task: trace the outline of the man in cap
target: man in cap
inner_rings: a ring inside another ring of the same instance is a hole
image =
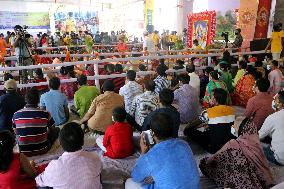
[[[12,131],[12,120],[13,114],[17,111],[21,109],[25,106],[25,99],[17,93],[17,84],[15,80],[14,79],[10,79],[5,82],[4,87],[6,94],[0,96],[0,131],[3,130],[8,130]]]

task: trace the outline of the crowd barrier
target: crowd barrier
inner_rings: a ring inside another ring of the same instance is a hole
[[[104,59],[102,60],[78,61],[76,62],[66,62],[58,64],[56,63],[51,64],[33,65],[28,66],[6,67],[0,67],[0,71],[17,71],[27,69],[48,68],[55,68],[61,66],[81,65],[84,64],[94,64],[95,76],[88,77],[88,80],[95,80],[96,86],[99,87],[99,79],[103,79],[119,77],[125,77],[125,74],[102,75],[99,75],[98,72],[99,64],[102,63],[109,62],[113,62],[114,60],[114,59]],[[157,59],[155,60],[164,59],[180,59],[196,57],[196,58],[201,57],[205,57],[222,56],[222,53],[216,53],[212,54],[200,54],[178,55],[169,55],[157,56],[159,55],[151,56],[132,57],[124,58],[119,58],[115,59],[118,62],[118,61],[125,62],[135,60],[146,60]],[[244,54],[251,55],[262,54],[266,52],[264,51],[255,51],[251,52],[243,52],[233,53],[230,55],[246,55]],[[45,85],[48,83],[46,82],[44,83],[35,83],[19,84],[18,88],[23,88],[28,87]],[[62,80],[63,83],[76,81],[76,78],[74,78],[70,79]],[[154,73],[150,71],[148,72],[138,72],[138,75],[144,73],[145,75],[149,74],[153,74]],[[207,68],[205,67],[198,67],[197,70]],[[172,70],[172,72],[177,72],[180,70]],[[0,89],[3,89],[3,84],[2,86],[1,84]],[[238,65],[234,65],[232,66],[236,66]]]

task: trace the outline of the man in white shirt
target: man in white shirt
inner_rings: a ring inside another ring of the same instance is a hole
[[[124,97],[124,101],[125,107],[126,112],[129,113],[132,105],[132,101],[134,100],[134,97],[138,95],[143,93],[142,86],[138,84],[135,80],[136,76],[136,72],[132,70],[129,70],[126,75],[127,81],[126,79],[126,84],[119,90],[119,94]]]
[[[147,50],[148,52],[155,51],[155,48],[154,43],[151,37],[150,37],[148,32],[146,31],[142,34],[144,35],[143,50],[145,51]]]
[[[271,142],[268,146],[264,144],[264,152],[268,160],[273,163],[278,164],[284,165],[284,133],[284,129],[283,125],[284,121],[284,91],[280,91],[276,96],[272,103],[272,107],[276,112],[267,117],[259,131],[259,136],[262,141],[268,138],[271,138]]]
[[[195,65],[191,64],[186,66],[186,70],[189,74],[188,75],[190,76],[190,80],[189,85],[196,89],[197,91],[198,97],[200,94],[200,80],[199,76],[195,73]]]

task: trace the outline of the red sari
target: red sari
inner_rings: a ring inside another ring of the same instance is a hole
[[[246,106],[249,99],[256,95],[255,94],[253,91],[253,87],[255,84],[255,80],[252,74],[246,74],[238,81],[236,86],[235,91],[232,96],[232,99],[233,105]]]
[[[4,173],[0,173],[0,188],[3,189],[36,189],[36,184],[34,179],[30,178],[29,178],[21,173],[20,162],[20,155],[19,153],[15,153],[12,161],[8,171]]]

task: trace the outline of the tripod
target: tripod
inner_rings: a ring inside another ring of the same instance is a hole
[[[30,51],[29,50],[28,45],[25,39],[21,38],[19,40],[19,46],[18,44],[19,52],[18,65],[21,66],[28,66],[33,64],[32,60],[32,56]],[[24,69],[19,71],[19,82],[23,84],[26,83],[28,83],[28,76],[32,77],[33,75],[32,70],[28,70]],[[28,57],[24,51],[25,49],[28,53]]]

